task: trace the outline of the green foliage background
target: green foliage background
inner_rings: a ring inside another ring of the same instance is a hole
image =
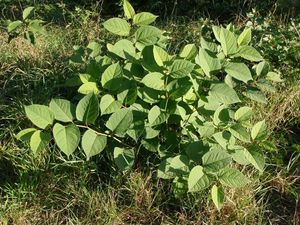
[[[263,0],[265,1],[257,0],[213,0],[215,1],[207,0],[135,0],[131,3],[137,11],[151,11],[152,13],[160,15],[161,18],[167,18],[171,16],[177,16],[198,17],[198,16],[207,17],[221,21],[229,21],[233,19],[238,15],[243,16],[253,8],[263,14],[261,15],[266,15],[271,12],[281,16],[286,19],[287,18],[294,17],[298,15],[300,11],[300,0]],[[33,5],[42,9],[49,10],[56,8],[57,5],[64,5],[69,10],[73,10],[77,6],[83,7],[88,9],[95,8],[95,7],[102,11],[103,15],[111,16],[121,12],[120,7],[120,0],[73,0],[75,1],[67,0],[58,1],[52,0],[0,0],[0,6],[5,16],[11,16],[11,11],[21,4],[24,7]],[[59,15],[54,13],[53,17]]]

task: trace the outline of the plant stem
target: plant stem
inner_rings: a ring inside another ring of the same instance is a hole
[[[108,134],[100,132],[90,127],[85,125],[75,124],[78,128],[79,127],[87,129],[90,129],[94,131],[95,133],[99,135],[113,138],[114,140],[128,147],[133,148],[133,147],[125,143],[121,140],[111,134]]]

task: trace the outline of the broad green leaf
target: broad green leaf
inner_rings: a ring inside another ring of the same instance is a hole
[[[234,144],[235,143],[235,139],[231,134],[231,133],[227,131],[222,131],[224,132],[218,132],[214,134],[213,133],[213,137],[216,141],[223,149],[227,149],[227,146],[230,145]]]
[[[156,90],[146,87],[142,87],[138,89],[138,97],[143,101],[147,103],[153,104],[159,102],[161,99],[161,95],[162,93],[160,91]]]
[[[121,36],[128,36],[130,31],[130,25],[126,20],[119,18],[111,18],[103,23],[104,28],[110,32]]]
[[[118,168],[123,172],[127,171],[128,170],[133,166],[135,158],[134,150],[130,148],[123,148],[115,147],[114,150],[114,160]]]
[[[210,114],[208,115],[213,115],[213,112],[219,108],[221,104],[221,102],[219,100],[216,96],[208,95],[209,96],[202,97],[200,98],[198,103],[198,107],[201,107],[198,109],[199,111],[202,106],[205,110],[212,112],[206,112]],[[224,105],[226,105],[225,103]]]
[[[34,9],[34,7],[28,7],[24,9],[23,14],[23,20],[25,20],[29,18],[33,15]]]
[[[175,177],[175,175],[170,169],[171,162],[173,158],[172,157],[162,160],[158,167],[157,173],[157,177],[163,179],[171,179]]]
[[[28,30],[35,34],[37,34],[46,35],[47,33],[45,27],[43,25],[44,21],[40,20],[32,20],[28,25]]]
[[[37,130],[31,135],[30,142],[30,147],[34,154],[36,154],[42,150],[46,148],[49,143],[51,139],[51,135],[47,132],[39,130]]]
[[[153,89],[162,91],[163,89],[164,91],[164,82],[165,76],[162,74],[157,72],[153,72],[148,74],[143,78],[141,82],[146,86]]]
[[[212,200],[218,211],[220,211],[223,205],[225,197],[224,191],[221,185],[220,187],[219,187],[215,185],[214,184],[211,190],[211,194]]]
[[[183,101],[190,105],[192,105],[197,99],[197,95],[195,93],[194,89],[190,88],[192,89],[189,89],[187,93],[183,96]]]
[[[265,120],[263,120],[261,121],[256,123],[253,127],[251,131],[251,136],[253,140],[262,140],[266,138],[267,136],[267,126],[265,122]]]
[[[83,84],[91,81],[95,81],[91,75],[90,74],[82,73],[80,75],[79,73],[79,78],[81,82],[80,81],[80,86],[82,82]]]
[[[200,48],[198,58],[199,59],[198,62],[201,67],[205,73],[206,75],[210,77],[212,72],[215,72],[220,70],[221,69],[221,65],[220,60],[211,53],[209,53],[206,49]]]
[[[126,133],[129,137],[130,137],[136,142],[138,142],[140,138],[141,138],[144,131],[144,127],[143,125],[145,124],[141,123],[143,124],[134,125],[134,126],[129,128]]]
[[[109,90],[118,90],[121,84],[120,83],[121,79],[120,78],[122,77],[123,73],[121,66],[120,67],[119,63],[115,63],[115,64],[110,65],[103,73],[101,77],[101,85],[105,88]]]
[[[8,24],[7,29],[8,33],[10,33],[14,31],[18,28],[23,24],[22,21],[18,20],[16,21],[14,21]]]
[[[263,60],[263,57],[261,55],[254,47],[250,46],[242,46],[239,48],[238,55],[247,60],[254,62],[258,62]]]
[[[190,142],[185,151],[190,160],[192,160],[198,163],[200,163],[202,158],[203,154],[209,150],[209,146],[202,143],[204,142],[201,141],[196,141],[194,142]]]
[[[269,71],[270,67],[268,63],[265,61],[263,61],[259,63],[256,67],[256,72],[257,76],[266,76]]]
[[[141,64],[144,70],[146,70],[150,72],[163,72],[163,69],[157,64],[155,59],[154,56],[154,46],[147,46],[143,48],[142,53],[142,60]],[[142,74],[141,77],[143,76]]]
[[[158,139],[152,139],[148,140],[145,139],[141,140],[141,143],[145,149],[151,152],[156,152],[158,151],[160,146],[159,141]]]
[[[145,70],[144,69],[142,66],[142,65],[137,64],[133,63],[126,63],[123,68],[124,73],[125,75],[130,77],[131,76],[132,76],[136,78],[142,78],[144,75]],[[131,83],[133,83],[132,81]]]
[[[250,181],[249,179],[238,170],[233,168],[225,168],[220,172],[218,177],[221,183],[232,188],[236,188],[243,187],[249,183]]]
[[[197,192],[202,190],[206,188],[210,185],[211,181],[209,177],[203,172],[203,167],[198,165],[198,166],[193,167],[193,168],[190,173],[188,179],[188,188],[189,192]]]
[[[97,81],[92,77],[93,76],[87,73],[81,73],[78,75],[81,82],[80,81],[80,85],[82,82],[83,84],[89,82],[93,82]]]
[[[213,171],[217,171],[227,166],[231,161],[231,156],[224,150],[216,149],[214,149],[207,152],[207,153],[203,155],[202,160],[204,168],[206,168]]]
[[[125,16],[129,19],[132,19],[135,14],[135,11],[131,4],[130,4],[128,0],[123,0],[123,8]]]
[[[126,39],[122,39],[115,43],[109,51],[124,59],[129,59],[131,60],[136,59],[137,55],[136,54],[136,50],[133,43],[130,41]]]
[[[124,86],[125,88],[117,94],[117,97],[118,101],[124,105],[131,105],[135,103],[137,98],[137,86],[135,82],[131,80],[126,84]]]
[[[174,78],[182,78],[189,75],[192,71],[193,70],[195,65],[189,61],[185,60],[177,59],[179,60],[174,60],[174,61],[170,68],[170,76],[172,76]]]
[[[149,112],[148,117],[149,124],[152,126],[155,126],[165,122],[167,120],[167,116],[166,113],[162,112],[158,106],[153,106]]]
[[[82,139],[82,147],[88,160],[93,156],[94,156],[102,152],[106,146],[107,142],[107,138],[108,137],[99,135],[94,131],[89,129],[83,134]]]
[[[245,153],[244,151],[244,147],[240,146],[236,146],[232,149],[230,150],[232,151],[231,154],[234,161],[241,165],[247,165],[251,163],[247,160],[247,159],[244,153]]]
[[[153,52],[154,58],[157,64],[157,65],[161,66],[165,66],[164,65],[168,60],[169,62],[169,56],[167,52],[162,48],[157,46],[153,46]]]
[[[248,90],[244,92],[243,91],[243,95],[251,99],[260,103],[266,104],[267,102],[267,100],[265,94],[258,89],[256,88],[248,88]]]
[[[266,79],[274,82],[283,82],[283,80],[281,79],[279,74],[274,72],[268,72],[266,76]]]
[[[172,172],[178,176],[183,175],[181,174],[186,174],[189,170],[189,161],[187,157],[188,156],[183,155],[179,155],[174,157],[173,157],[171,161],[170,162],[170,171]]]
[[[86,124],[94,124],[99,114],[99,102],[97,97],[94,93],[90,93],[81,99],[77,105],[76,110],[76,118],[80,121],[84,122]]]
[[[229,111],[226,105],[220,105],[222,106],[218,107],[214,113],[213,117],[213,121],[216,126],[222,126],[227,125],[230,119],[229,112]]]
[[[133,114],[131,109],[125,108],[123,108],[113,113],[109,118],[106,124],[106,127],[109,129],[115,134],[121,137],[123,137],[131,125],[133,121]]]
[[[250,149],[249,151],[246,149],[244,149],[243,152],[247,161],[251,163],[255,168],[261,172],[265,171],[264,170],[265,162],[264,156],[260,153],[257,151],[252,150],[254,149]]]
[[[221,42],[220,37],[221,28],[217,26],[212,26],[212,29],[215,37],[218,42]]]
[[[36,130],[35,128],[29,128],[22,130],[19,132],[18,133],[16,136],[17,139],[25,142],[30,140],[30,139],[32,135]]]
[[[90,56],[95,58],[96,57],[100,55],[101,53],[101,45],[98,43],[94,41],[90,42],[89,43],[87,46],[87,49]]]
[[[245,83],[246,83],[251,80],[253,80],[252,77],[251,73],[249,69],[246,65],[247,64],[235,62],[229,62],[229,63],[225,65],[225,72],[236,79],[244,82]]]
[[[238,85],[237,84],[231,76],[227,74],[224,79],[224,81],[229,87],[234,88]]]
[[[215,83],[217,84],[212,84],[211,87],[209,94],[211,96],[216,99],[221,103],[227,104],[228,105],[236,103],[241,102],[235,90],[224,83]]]
[[[97,83],[95,82],[87,82],[83,84],[79,87],[78,92],[82,94],[86,94],[84,95],[91,93],[97,94],[96,95],[100,93],[100,91],[97,86]]]
[[[237,47],[237,41],[235,36],[234,33],[222,27],[220,33],[220,42],[222,47],[223,53],[224,51],[225,56],[231,55],[237,53],[238,48]]]
[[[245,28],[241,34],[239,36],[237,42],[238,40],[238,45],[240,46],[244,45],[248,45],[250,43],[251,39],[251,28]]]
[[[50,110],[48,106],[36,104],[32,104],[34,105],[24,106],[26,115],[31,121],[33,124],[42,129],[46,129],[48,126],[53,124],[54,118],[54,113]]]
[[[146,12],[142,12],[140,13],[139,13],[135,15],[134,15],[133,19],[133,23],[136,25],[142,26],[143,25],[148,25],[154,22],[158,16],[153,15],[152,13]]]
[[[201,38],[201,47],[204,49],[206,49],[210,51],[210,52],[214,52],[214,53],[218,52],[218,47],[216,43],[209,41],[202,37]]]
[[[191,60],[195,58],[197,54],[198,50],[195,44],[188,44],[184,46],[179,55],[182,58],[184,58],[188,60]]]
[[[145,137],[143,138],[148,139],[150,139],[154,138],[158,136],[160,132],[160,130],[156,130],[151,127],[147,126],[146,128],[145,126]]]
[[[50,108],[53,112],[56,120],[63,122],[72,122],[75,117],[75,107],[70,101],[63,99],[52,99],[49,105]]]
[[[248,143],[250,142],[250,135],[247,131],[246,128],[242,127],[240,124],[236,124],[234,125],[230,128],[229,129],[229,130],[233,136],[240,140],[241,141]]]
[[[57,145],[63,153],[65,153],[68,157],[75,151],[79,144],[80,140],[80,131],[78,127],[74,124],[72,124],[64,126],[58,123],[56,123],[53,128],[53,133],[54,139]]]
[[[203,125],[198,127],[198,132],[200,133],[201,137],[205,138],[210,137],[214,134],[215,130],[215,128],[212,122],[205,122]]]
[[[169,98],[173,100],[177,99],[184,96],[185,95],[191,90],[192,86],[192,84],[188,78],[186,77],[187,78],[178,79],[171,81],[167,86],[167,90],[169,93]]]
[[[122,104],[121,102],[114,99],[114,97],[108,94],[107,94],[103,96],[102,97],[100,101],[100,105],[101,115],[110,114],[115,112],[121,108]]]
[[[238,121],[247,121],[251,119],[252,113],[252,108],[245,106],[240,108],[235,112],[234,117],[234,119]]]
[[[162,31],[155,27],[146,25],[147,26],[142,26],[135,32],[135,36],[136,42],[141,44],[145,46],[153,45],[157,43],[159,40],[162,34]]]

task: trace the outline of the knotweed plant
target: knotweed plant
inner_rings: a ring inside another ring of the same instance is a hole
[[[158,17],[148,12],[136,13],[128,1],[124,0],[123,5],[125,18],[110,18],[102,24],[107,31],[118,36],[118,40],[114,44],[108,43],[102,45],[96,42],[91,42],[85,47],[76,45],[74,54],[69,61],[73,63],[80,63],[86,67],[84,72],[66,82],[67,86],[76,86],[81,99],[77,102],[55,98],[47,105],[34,104],[25,106],[25,113],[34,126],[21,131],[16,135],[18,139],[29,142],[34,154],[38,154],[52,142],[69,158],[77,151],[84,151],[87,160],[106,151],[113,156],[114,163],[123,172],[130,170],[143,149],[160,158],[157,168],[157,178],[173,180],[175,193],[198,192],[210,187],[213,202],[219,211],[222,207],[225,195],[223,186],[234,188],[244,187],[252,179],[240,171],[253,167],[262,174],[265,166],[264,146],[267,142],[268,133],[265,121],[253,122],[257,120],[252,112],[252,108],[246,105],[251,100],[264,104],[268,101],[264,93],[274,89],[274,82],[280,81],[279,75],[269,70],[269,65],[255,48],[251,46],[251,29],[246,29],[240,32],[230,25],[225,28],[220,26],[212,26],[211,38],[202,37],[200,47],[192,43],[185,45],[177,55],[167,52],[168,38],[163,31],[152,25]]]
[[[18,20],[14,21],[8,23],[7,30],[7,31],[9,35],[9,41],[16,37],[20,35],[23,35],[25,39],[28,43],[35,44],[35,42],[36,36],[41,35],[45,35],[46,33],[45,27],[43,25],[44,21],[37,19],[32,19],[34,12],[34,7],[27,7],[23,12],[22,16],[22,20]]]

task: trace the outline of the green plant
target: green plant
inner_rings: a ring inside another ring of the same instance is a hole
[[[264,54],[267,58],[277,69],[281,71],[286,71],[281,75],[285,80],[289,82],[294,83],[298,80],[300,57],[299,49],[300,45],[299,43],[300,35],[300,18],[294,18],[285,24],[281,24],[277,21],[271,16],[264,17],[259,14],[259,12],[252,10],[253,11],[247,14],[247,21],[246,26],[252,29],[255,34],[255,44]]]
[[[46,33],[45,27],[42,25],[44,21],[36,19],[30,19],[33,17],[34,11],[34,7],[28,7],[26,8],[25,8],[22,15],[23,19],[22,21],[20,20],[13,21],[8,23],[7,28],[7,29],[9,36],[9,41],[19,35],[22,34],[27,41],[28,43],[35,44],[35,39],[37,35],[45,35]]]
[[[228,186],[233,188],[242,187],[251,181],[240,170],[248,169],[250,164],[262,173],[265,166],[263,147],[267,142],[268,131],[264,120],[253,124],[251,107],[245,106],[248,98],[261,103],[268,102],[264,92],[274,90],[273,82],[281,81],[279,75],[270,71],[268,65],[258,51],[250,45],[251,37],[251,29],[246,29],[237,36],[238,31],[231,25],[224,27],[212,26],[213,38],[209,39],[201,37],[201,47],[194,44],[187,44],[179,54],[172,55],[167,52],[168,38],[163,31],[152,25],[157,16],[147,12],[136,13],[128,1],[124,0],[123,5],[126,18],[111,18],[103,23],[104,28],[114,34],[125,38],[113,44],[108,43],[104,46],[93,41],[86,47],[77,46],[71,61],[82,65],[84,72],[66,82],[67,86],[78,86],[80,100],[75,106],[71,101],[63,99],[52,99],[49,106],[36,104],[25,106],[26,115],[36,127],[23,130],[16,135],[18,139],[29,142],[34,155],[40,153],[51,141],[70,159],[78,148],[82,149],[88,159],[104,151],[113,158],[116,165],[121,171],[126,172],[133,166],[138,157],[142,158],[146,150],[153,155],[153,160],[158,166],[157,174],[158,178],[174,180],[174,192],[177,197],[186,191],[197,192],[212,186],[211,198],[219,211],[222,207],[225,196],[222,186]]]

